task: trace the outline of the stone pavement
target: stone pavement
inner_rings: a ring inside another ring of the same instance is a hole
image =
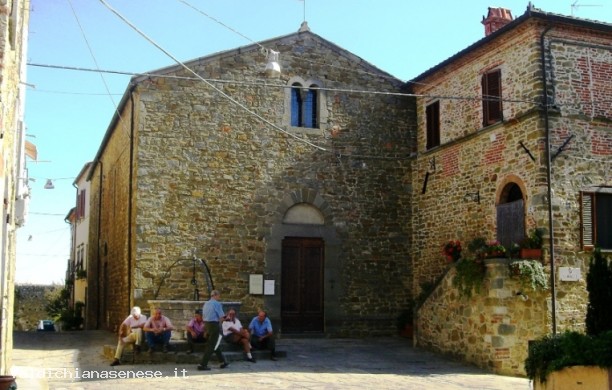
[[[219,369],[217,364],[211,362],[212,371],[198,372],[195,365],[159,364],[141,364],[110,367],[110,361],[103,356],[103,345],[116,343],[115,335],[106,331],[83,331],[79,332],[14,332],[13,370],[19,390],[58,389],[144,389],[154,384],[159,389],[347,389],[360,388],[383,389],[510,389],[515,390],[530,389],[528,379],[494,375],[469,365],[463,364],[411,346],[411,342],[404,338],[341,339],[280,338],[277,343],[279,350],[287,351],[287,356],[276,361],[258,360],[255,364],[241,361],[232,363],[227,369]]]

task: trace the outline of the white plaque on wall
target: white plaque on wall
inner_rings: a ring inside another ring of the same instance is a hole
[[[263,275],[261,274],[251,274],[249,277],[249,292],[250,294],[259,295],[263,294]]]
[[[568,267],[560,267],[559,270],[559,279],[562,281],[579,281],[581,278],[581,272],[580,268]]]
[[[274,280],[265,280],[264,285],[264,295],[274,295],[275,291],[275,287]]]

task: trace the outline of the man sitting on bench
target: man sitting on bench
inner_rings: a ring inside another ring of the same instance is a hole
[[[133,353],[139,353],[141,347],[143,336],[143,328],[147,320],[146,316],[141,314],[141,310],[139,306],[134,306],[131,311],[131,315],[127,317],[119,327],[119,333],[118,342],[114,359],[110,366],[116,366],[121,364],[120,361],[125,344],[134,344]]]
[[[257,316],[254,317],[250,323],[249,328],[252,335],[251,342],[252,346],[258,349],[268,349],[271,353],[271,360],[277,361],[275,347],[275,339],[271,323],[265,311],[260,310]]]
[[[250,334],[248,330],[242,327],[240,320],[236,316],[236,312],[233,308],[228,311],[227,316],[222,325],[223,336],[225,341],[231,344],[241,344],[247,357],[246,360],[255,364],[255,360],[251,355]]]

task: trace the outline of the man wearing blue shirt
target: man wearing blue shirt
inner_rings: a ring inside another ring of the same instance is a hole
[[[254,348],[259,349],[268,349],[271,353],[271,360],[277,360],[275,350],[275,340],[271,323],[265,311],[260,310],[257,316],[254,317],[250,323],[249,328],[251,335],[251,343]]]
[[[209,371],[208,362],[214,351],[218,359],[221,363],[220,368],[226,368],[229,364],[225,358],[219,347],[221,339],[220,330],[220,321],[225,320],[225,315],[223,311],[222,304],[219,302],[220,294],[218,290],[213,290],[211,293],[211,297],[203,306],[203,316],[205,324],[205,328],[208,338],[201,364],[197,366],[197,370]]]

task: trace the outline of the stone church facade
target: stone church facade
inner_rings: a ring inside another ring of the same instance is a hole
[[[411,288],[409,230],[411,196],[409,170],[416,137],[414,99],[401,95],[403,83],[314,33],[304,24],[298,33],[197,59],[133,78],[99,150],[89,175],[91,199],[87,321],[89,327],[113,329],[135,304],[148,308],[148,300],[191,300],[195,298],[207,299],[208,287],[201,258],[209,268],[212,281],[225,301],[240,302],[245,317],[265,307],[280,332],[310,332],[337,335],[389,334],[395,330],[389,327],[399,309],[406,307]],[[282,74],[271,77],[265,73],[268,52],[278,51]],[[266,282],[267,291],[260,291],[262,280]]]

